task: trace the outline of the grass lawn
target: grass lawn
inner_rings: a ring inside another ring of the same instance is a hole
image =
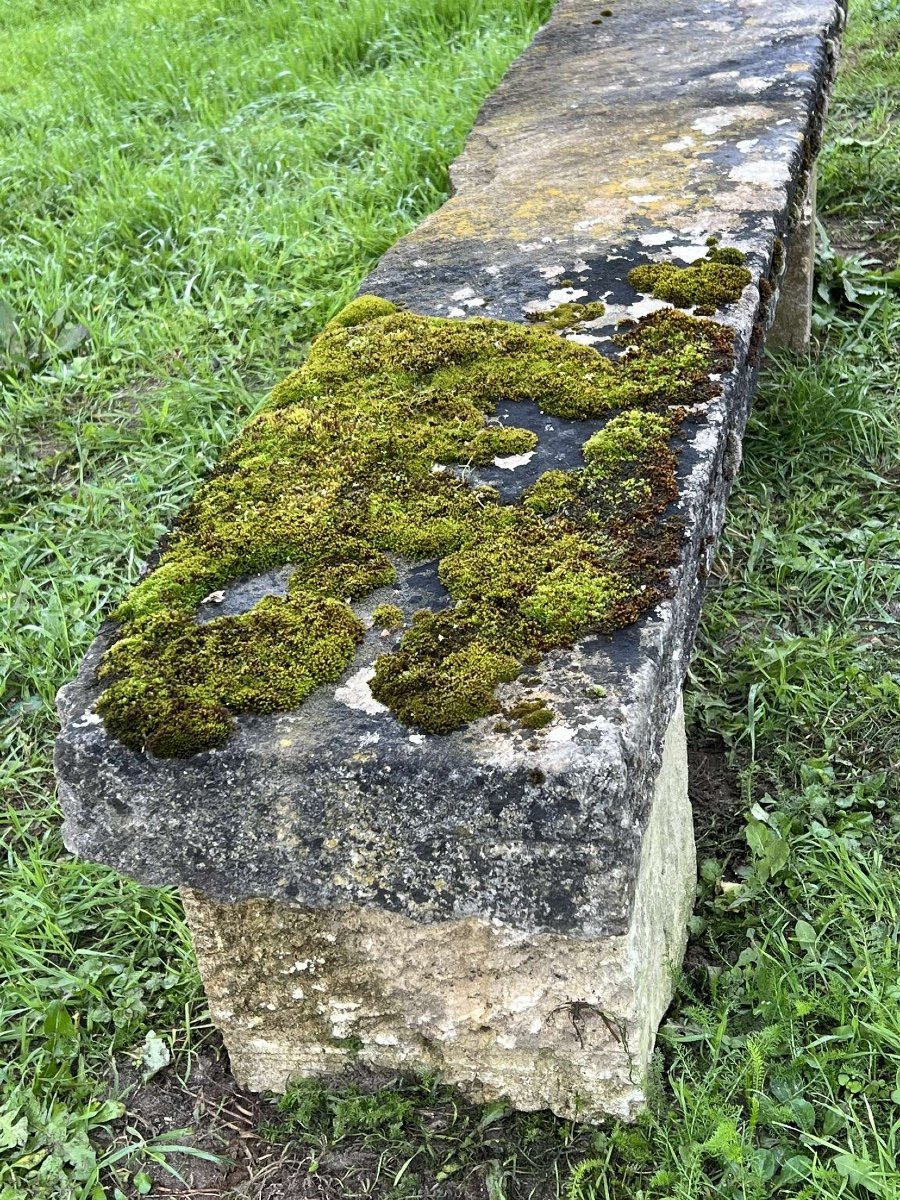
[[[5,75],[0,84],[0,731],[4,855],[0,861],[0,1200],[84,1200],[173,1193],[269,1200],[346,1196],[599,1200],[826,1200],[900,1197],[900,292],[892,275],[899,250],[900,8],[896,0],[852,0],[849,40],[821,162],[820,203],[832,239],[821,260],[816,355],[771,362],[755,409],[691,673],[688,697],[702,873],[688,958],[662,1038],[652,1108],[637,1126],[592,1130],[545,1116],[467,1107],[440,1084],[391,1080],[338,1090],[307,1083],[276,1106],[242,1095],[229,1081],[207,1018],[177,898],[68,858],[59,839],[49,766],[55,689],[72,674],[98,623],[223,444],[385,248],[444,197],[447,169],[481,100],[548,11],[550,0],[0,0]]]

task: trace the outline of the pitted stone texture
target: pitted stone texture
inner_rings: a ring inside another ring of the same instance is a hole
[[[62,691],[57,763],[68,847],[151,884],[185,884],[220,902],[262,898],[300,905],[370,907],[425,923],[495,918],[525,933],[568,933],[584,939],[626,936],[634,918],[637,874],[663,737],[682,684],[754,387],[756,364],[772,305],[761,301],[758,285],[770,271],[776,235],[786,236],[793,200],[814,155],[843,9],[831,0],[685,0],[628,0],[598,26],[596,0],[561,0],[551,20],[485,107],[454,175],[458,193],[387,255],[365,287],[422,313],[524,318],[530,310],[570,298],[606,301],[607,314],[579,336],[604,350],[617,320],[659,306],[627,285],[627,272],[639,259],[696,259],[711,234],[745,251],[755,279],[739,302],[717,316],[734,328],[737,360],[718,397],[692,412],[679,431],[679,513],[685,528],[682,559],[672,575],[672,597],[623,630],[546,655],[533,671],[499,691],[507,708],[525,695],[544,697],[556,716],[538,731],[500,728],[491,716],[448,735],[423,735],[400,724],[368,694],[367,675],[384,642],[371,628],[342,681],[319,689],[295,712],[238,718],[236,734],[221,748],[178,762],[133,752],[111,739],[95,712],[98,660],[115,630],[104,629],[74,683]],[[398,588],[378,591],[358,608],[364,617],[381,601],[434,609],[447,603],[432,564],[401,564]],[[284,581],[267,577],[226,588],[220,611],[231,611]],[[542,422],[539,461],[549,462],[572,446],[552,422]]]
[[[184,900],[213,1019],[223,1032],[236,1078],[250,1089],[282,1091],[291,1079],[339,1072],[353,1065],[435,1071],[479,1102],[508,1097],[517,1109],[550,1108],[560,1116],[593,1120],[609,1115],[630,1119],[639,1108],[658,1023],[670,1000],[672,971],[682,960],[686,920],[693,902],[695,869],[683,718],[679,707],[670,725],[644,839],[631,922],[623,935],[592,939],[529,933],[479,918],[428,925],[377,910],[345,906],[328,910],[293,907],[263,899],[224,905],[185,889]]]

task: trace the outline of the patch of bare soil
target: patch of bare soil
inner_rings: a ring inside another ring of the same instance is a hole
[[[722,863],[729,877],[733,877],[741,865],[747,849],[744,831],[746,802],[743,798],[735,769],[729,765],[727,751],[723,742],[716,737],[700,737],[688,741],[688,788],[693,810],[698,863],[702,864],[705,859],[715,859]],[[701,979],[713,963],[703,939],[692,939],[688,941],[684,962],[685,972],[699,971]]]
[[[464,1103],[447,1088],[430,1103],[415,1081],[364,1069],[340,1080],[325,1081],[338,1096],[350,1089],[358,1096],[376,1095],[380,1089],[406,1094],[413,1100],[409,1129],[398,1126],[387,1143],[367,1145],[364,1135],[342,1138],[332,1145],[324,1128],[305,1140],[277,1134],[284,1121],[275,1105],[239,1087],[231,1076],[226,1053],[218,1040],[194,1055],[190,1071],[182,1080],[171,1066],[145,1082],[130,1066],[123,1067],[113,1091],[127,1106],[105,1151],[112,1151],[136,1142],[135,1132],[148,1142],[165,1139],[216,1155],[215,1162],[182,1153],[166,1155],[168,1170],[145,1152],[135,1152],[116,1177],[105,1180],[110,1194],[136,1200],[145,1193],[152,1200],[345,1200],[394,1197],[413,1200],[491,1200],[490,1180],[508,1145],[522,1141],[522,1123],[534,1123],[534,1116],[510,1113],[484,1126],[484,1110]],[[528,1140],[534,1161],[522,1165],[521,1176],[506,1193],[510,1200],[536,1200],[554,1193],[550,1187],[555,1161],[565,1153],[553,1118],[548,1117]],[[424,1143],[442,1147],[431,1162],[409,1166]],[[568,1152],[581,1157],[587,1152],[587,1133],[573,1140]],[[141,1191],[134,1178],[142,1172],[151,1178],[151,1191]],[[456,1161],[456,1151],[464,1148],[463,1162]],[[452,1165],[449,1171],[438,1170],[444,1160]]]
[[[721,857],[743,834],[743,813],[745,807],[734,768],[729,765],[726,748],[720,740],[712,738],[691,739],[688,744],[688,789],[693,809],[698,858]]]
[[[853,257],[865,260],[874,260],[871,264],[872,269],[890,271],[900,264],[900,243],[897,239],[896,223],[891,214],[887,213],[853,222],[829,216],[824,222],[833,252],[841,258]]]
[[[117,1125],[109,1150],[135,1143],[139,1137],[150,1143],[176,1142],[217,1156],[215,1162],[184,1153],[164,1154],[168,1168],[152,1161],[152,1154],[138,1152],[129,1163],[130,1182],[118,1176],[114,1182],[127,1200],[138,1200],[140,1193],[132,1177],[142,1171],[151,1178],[153,1198],[177,1197],[181,1200],[223,1200],[234,1197],[268,1200],[269,1193],[260,1189],[268,1174],[279,1170],[289,1146],[269,1144],[259,1133],[259,1127],[274,1118],[274,1106],[238,1086],[230,1072],[227,1055],[218,1039],[191,1056],[189,1072],[182,1079],[172,1066],[145,1081],[131,1064],[122,1064],[112,1090],[126,1105],[126,1113]]]

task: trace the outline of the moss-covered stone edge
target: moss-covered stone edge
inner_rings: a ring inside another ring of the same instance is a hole
[[[680,266],[670,261],[654,262],[637,266],[628,273],[628,281],[637,290],[680,308],[692,308],[696,316],[711,316],[717,308],[737,301],[752,278],[750,271],[744,266],[745,257],[741,251],[732,247],[719,247],[717,238],[713,237],[707,241],[708,249],[706,256],[686,266]]]
[[[363,296],[349,305],[318,335],[303,366],[275,388],[267,404],[226,449],[215,472],[200,487],[164,546],[158,565],[120,605],[118,638],[104,656],[99,675],[108,684],[97,705],[109,731],[133,749],[176,758],[224,744],[239,713],[296,709],[316,686],[339,678],[365,632],[350,603],[395,580],[395,560],[439,560],[439,576],[453,598],[450,608],[417,615],[377,661],[371,691],[402,720],[428,732],[448,732],[497,709],[496,689],[549,650],[569,645],[589,631],[611,631],[630,622],[665,595],[667,570],[676,560],[682,531],[666,510],[678,496],[672,443],[687,408],[712,395],[709,375],[731,362],[733,334],[729,327],[671,310],[655,313],[614,338],[622,354],[614,362],[549,330],[480,318],[462,321],[404,313],[379,297]],[[503,504],[493,489],[469,485],[458,468],[534,449],[534,433],[491,421],[497,401],[533,400],[546,413],[568,419],[611,418],[585,442],[583,468],[545,472],[517,504]],[[237,578],[289,563],[294,567],[286,597],[266,597],[247,613],[196,623],[199,602]]]

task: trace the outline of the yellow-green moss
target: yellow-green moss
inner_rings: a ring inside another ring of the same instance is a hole
[[[517,721],[526,728],[534,730],[546,727],[554,720],[554,713],[544,698],[536,698],[532,699],[523,699],[505,712],[510,719]]]
[[[375,627],[389,630],[399,628],[404,624],[403,611],[396,605],[384,603],[377,606],[372,612],[372,622]]]
[[[349,302],[331,321],[332,326],[350,327],[362,324],[379,317],[388,315],[396,310],[396,306],[379,296],[368,294],[364,294]]]
[[[732,247],[722,247],[714,246],[709,249],[706,257],[710,261],[716,263],[742,266],[745,262],[745,255],[739,249]]]
[[[771,266],[772,275],[776,277],[781,274],[785,264],[784,242],[780,237],[776,237],[773,244],[773,250]]]
[[[266,597],[248,613],[197,624],[190,615],[166,609],[140,617],[127,625],[125,633],[106,653],[100,675],[114,680],[101,697],[100,709],[110,730],[128,746],[148,749],[160,756],[183,756],[202,746],[220,745],[231,731],[233,711],[274,712],[299,705],[316,685],[336,679],[363,635],[363,625],[345,605],[333,599],[298,594],[291,598]]]
[[[584,304],[571,302],[562,304],[547,312],[528,313],[528,320],[539,325],[543,328],[555,330],[573,329],[603,316],[607,309],[603,302],[597,301]],[[560,286],[564,286],[572,281],[563,280]]]
[[[743,266],[744,256],[737,248],[718,247],[714,239],[708,239],[710,247],[705,258],[684,267],[668,262],[649,263],[633,268],[628,275],[628,281],[637,290],[682,308],[699,306],[708,313],[725,304],[736,302],[752,278],[751,273]]]
[[[237,713],[293,709],[319,684],[336,679],[351,660],[364,628],[347,604],[396,579],[391,556],[439,560],[439,574],[453,601],[444,611],[418,613],[395,650],[378,658],[372,690],[400,719],[428,731],[447,731],[497,709],[496,688],[549,649],[570,644],[588,630],[610,630],[630,622],[665,593],[665,569],[677,556],[678,530],[664,510],[677,495],[672,438],[684,405],[709,394],[709,372],[722,369],[731,352],[731,334],[725,327],[669,311],[653,315],[617,336],[624,353],[614,362],[543,329],[478,318],[459,321],[403,313],[379,297],[363,296],[344,309],[313,343],[306,363],[277,386],[267,404],[232,442],[177,524],[155,569],[118,608],[119,638],[105,656],[100,673],[108,683],[98,707],[111,731],[133,748],[180,756],[223,743]],[[547,414],[586,420],[622,410],[586,442],[583,468],[545,473],[518,504],[502,504],[493,488],[472,486],[451,464],[479,465],[535,447],[534,432],[498,424],[491,414],[500,402],[533,401]],[[287,597],[264,599],[246,614],[197,624],[194,615],[203,596],[247,575],[286,564],[294,566]],[[375,623],[396,628],[398,611],[380,605]]]

